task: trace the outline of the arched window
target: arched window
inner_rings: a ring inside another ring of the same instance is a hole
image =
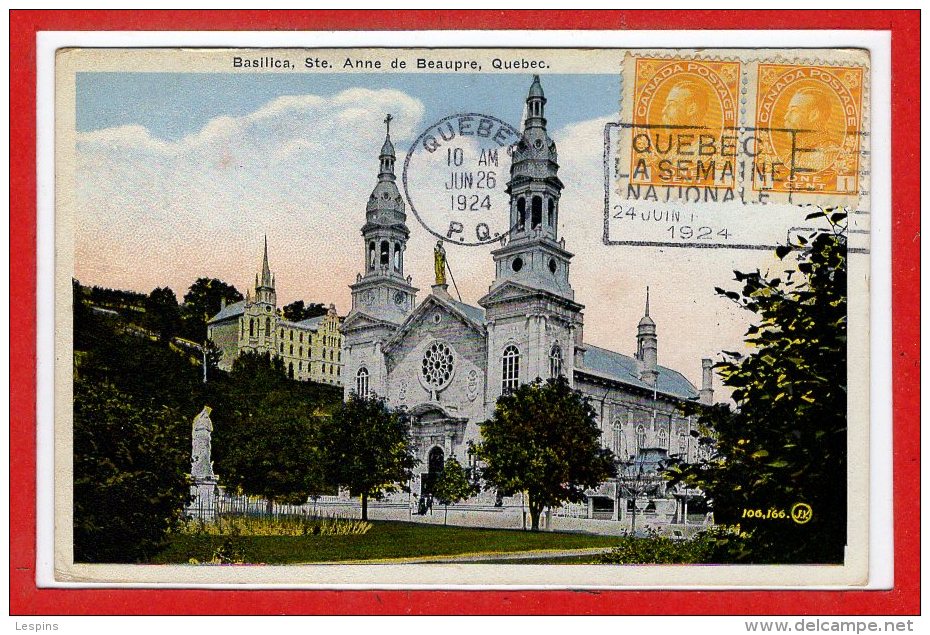
[[[299,362],[298,365],[298,372],[302,372],[302,362]]]
[[[388,267],[390,260],[390,245],[388,241],[385,240],[381,242],[380,249],[380,265],[383,267]]]
[[[289,348],[289,355],[293,356],[293,344],[291,344]]]
[[[554,343],[550,350],[549,359],[549,365],[550,377],[555,378],[562,376],[563,372],[563,362],[562,351],[558,343]]]
[[[303,349],[301,345],[298,350],[298,357],[302,357],[303,355]]]
[[[271,336],[270,319],[271,318],[266,317],[265,324],[265,332],[269,337]]]
[[[525,229],[526,219],[526,202],[524,198],[520,197],[517,202],[518,219],[517,220],[517,231],[522,231]]]
[[[374,241],[370,241],[369,245],[369,249],[368,266],[370,270],[374,270],[376,263],[376,247]]]
[[[356,377],[356,394],[362,398],[367,398],[369,393],[369,373],[366,367],[361,367],[358,371]]]
[[[548,225],[553,228],[554,225],[554,200],[549,198],[548,203]]]
[[[254,337],[255,333],[255,329],[254,318],[250,318],[249,323],[249,327],[250,337]]]
[[[284,352],[284,345],[285,344],[281,343],[279,345],[279,350],[282,355]]]
[[[502,363],[502,393],[507,394],[518,387],[520,379],[520,354],[518,349],[513,345],[509,345],[503,350]]]
[[[646,444],[646,433],[645,426],[639,425],[637,428],[636,437],[637,435],[637,449],[640,450],[644,448]]]
[[[294,339],[293,334],[294,336],[294,332],[293,331],[289,331],[289,337],[290,341],[293,341]]]
[[[612,452],[618,457],[622,457],[622,436],[623,434],[622,419],[616,419],[613,425],[613,435]]]
[[[539,196],[534,196],[532,200],[532,219],[531,228],[535,228],[541,225],[542,221],[542,198]]]
[[[401,269],[401,245],[399,242],[395,242],[394,249],[394,270],[400,273]]]
[[[660,429],[657,436],[658,440],[658,447],[668,449],[668,444],[669,440],[667,431],[663,429]]]
[[[679,434],[678,441],[678,452],[683,459],[688,460],[688,435],[683,432]]]

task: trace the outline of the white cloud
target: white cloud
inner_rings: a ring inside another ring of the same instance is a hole
[[[197,275],[218,276],[245,290],[258,263],[262,235],[267,232],[283,299],[335,300],[347,311],[348,282],[354,275],[358,231],[364,219],[364,207],[378,171],[378,152],[384,139],[384,113],[393,113],[392,137],[401,141],[421,126],[424,109],[421,101],[395,90],[353,89],[329,98],[312,95],[283,96],[242,117],[216,117],[198,131],[176,141],[156,140],[144,126],[128,126],[79,134],[77,141],[78,159],[77,182],[79,201],[76,235],[76,275],[89,283],[146,290],[169,283],[180,296]]]

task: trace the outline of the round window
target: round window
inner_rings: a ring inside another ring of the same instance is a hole
[[[446,387],[451,381],[454,371],[454,356],[450,347],[442,342],[434,342],[427,349],[422,360],[420,377],[423,384],[432,391],[437,391]]]
[[[523,261],[521,257],[517,257],[512,260],[511,266],[514,272],[519,272],[523,267]]]
[[[554,274],[556,273],[557,267],[556,261],[552,257],[549,261],[548,266],[551,273]]]

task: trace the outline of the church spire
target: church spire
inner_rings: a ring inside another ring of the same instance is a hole
[[[264,245],[263,260],[261,278],[261,282],[262,286],[270,287],[274,287],[272,276],[270,270],[268,256],[268,251],[267,234],[264,237]]]
[[[256,273],[255,290],[255,301],[273,305],[276,305],[276,298],[274,278],[270,270],[268,255],[268,251],[267,234],[264,238],[263,257],[261,270],[260,274]]]
[[[386,137],[379,156],[380,162],[379,181],[394,181],[396,178],[394,173],[395,151],[390,136],[390,124],[393,119],[392,114],[387,114],[384,120],[386,127]]]
[[[526,101],[527,107],[524,125],[525,130],[536,127],[545,129],[546,125],[546,120],[544,117],[544,107],[547,101],[542,88],[539,75],[534,75],[533,80]]]
[[[400,225],[402,230],[406,235],[407,230],[405,224],[406,217],[403,200],[396,185],[395,166],[395,150],[390,135],[390,125],[394,118],[391,114],[387,114],[383,120],[386,127],[386,137],[379,154],[379,167],[378,179],[366,207],[368,223],[373,223],[383,225]]]
[[[656,385],[658,375],[657,364],[657,347],[658,343],[656,325],[654,321],[650,316],[649,297],[649,288],[647,285],[646,292],[645,314],[639,322],[637,332],[637,353],[636,357],[641,363],[640,378],[646,383],[652,386]]]

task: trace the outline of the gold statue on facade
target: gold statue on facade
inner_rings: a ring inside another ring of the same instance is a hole
[[[435,282],[436,285],[446,285],[446,253],[441,240],[438,240],[434,249],[434,260]]]

